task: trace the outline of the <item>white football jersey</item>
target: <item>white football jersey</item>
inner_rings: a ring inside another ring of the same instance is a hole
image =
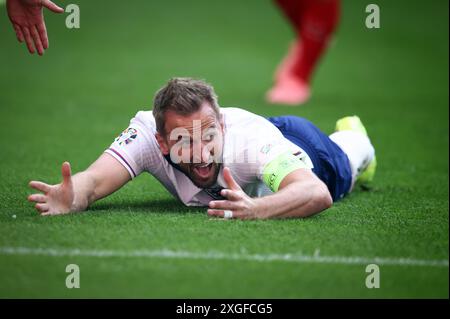
[[[281,154],[288,152],[296,155],[301,161],[304,168],[312,169],[313,165],[309,157],[302,149],[285,138],[279,130],[271,123],[267,119],[242,109],[229,107],[220,109],[224,122],[224,144],[221,170],[218,176],[217,186],[227,188],[222,171],[224,167],[229,167],[233,177],[249,196],[263,196],[272,192],[264,183],[262,177],[264,169],[270,162]],[[156,126],[152,111],[139,111],[131,121],[127,129],[120,134],[106,151],[120,162],[128,171],[131,177],[134,178],[145,171],[150,173],[164,185],[166,189],[185,204],[189,206],[207,206],[210,201],[214,199],[210,191],[197,188],[187,176],[169,163],[162,154],[155,136]]]

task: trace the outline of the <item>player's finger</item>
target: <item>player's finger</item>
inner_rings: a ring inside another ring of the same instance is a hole
[[[49,209],[49,205],[45,203],[37,203],[35,206],[36,209],[42,213],[44,213],[48,211]]]
[[[226,166],[223,170],[223,173],[224,179],[226,183],[231,190],[238,190],[242,189],[240,187],[234,179],[231,174],[231,170],[227,167]]]
[[[31,181],[29,184],[29,186],[37,190],[41,191],[45,193],[49,192],[51,188],[51,186],[45,183],[44,183],[37,181]]]
[[[241,199],[242,199],[242,195],[239,192],[227,189],[223,189],[221,192],[221,195],[229,200],[233,201],[237,201]]]
[[[33,27],[30,27],[32,38],[33,38],[36,49],[37,50],[39,55],[41,55],[44,53],[44,49],[36,26],[31,26]]]
[[[21,29],[19,25],[15,24],[13,26],[16,33],[16,34],[18,41],[22,43],[24,40],[24,36]]]
[[[37,25],[37,30],[39,34],[40,39],[43,46],[44,50],[48,48],[48,40],[46,27],[44,22],[42,22]]]
[[[210,201],[209,203],[209,207],[213,209],[232,210],[240,209],[242,208],[239,204],[239,203],[227,200],[218,200],[216,201]]]
[[[224,215],[224,211],[222,210],[208,209],[207,211],[208,215],[215,217],[222,217],[223,219]]]
[[[43,203],[47,202],[47,196],[46,196],[42,194],[33,194],[29,196],[28,195],[28,200],[31,202]]]
[[[47,212],[43,212],[39,215],[44,216],[48,216],[52,215],[52,213],[48,211]]]
[[[32,38],[29,29],[26,27],[21,27],[22,32],[25,38],[25,41],[28,49],[31,54],[34,54],[35,51]]]
[[[207,212],[209,216],[215,217],[224,218],[225,213],[224,210],[208,209]],[[248,219],[249,217],[249,216],[241,211],[235,211],[237,210],[233,211],[232,219]],[[231,219],[229,218],[225,218],[226,219]]]
[[[49,0],[42,0],[42,5],[53,12],[57,13],[61,13],[64,12],[64,9],[60,7],[51,1]]]
[[[61,171],[63,179],[63,183],[71,183],[71,167],[69,162],[64,162],[62,165]]]

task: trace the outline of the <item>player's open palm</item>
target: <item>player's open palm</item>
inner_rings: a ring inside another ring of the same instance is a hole
[[[21,42],[25,41],[29,51],[32,55],[37,49],[39,55],[43,54],[44,50],[48,48],[48,38],[43,13],[43,7],[45,7],[53,12],[58,13],[64,12],[64,9],[58,6],[49,0],[7,0],[7,9],[8,15],[12,23],[18,39]]]
[[[33,194],[28,197],[28,200],[36,203],[35,208],[43,215],[54,215],[68,213],[71,211],[72,204],[74,200],[74,189],[72,181],[70,164],[66,162],[62,164],[62,177],[63,179],[61,183],[56,185],[51,185],[38,181],[30,181],[29,186],[44,193]]]

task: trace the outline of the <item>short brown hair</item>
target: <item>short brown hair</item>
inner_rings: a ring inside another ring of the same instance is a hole
[[[178,114],[185,116],[189,115],[198,111],[204,102],[208,102],[215,112],[218,117],[220,113],[217,100],[217,96],[212,86],[204,81],[191,78],[179,78],[171,78],[167,84],[156,92],[154,100],[153,114],[155,119],[157,131],[161,134],[165,135],[165,113],[169,110],[173,111]]]

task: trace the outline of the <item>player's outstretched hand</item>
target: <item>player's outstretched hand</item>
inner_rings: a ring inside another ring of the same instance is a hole
[[[36,48],[39,55],[42,55],[48,47],[48,40],[46,28],[43,15],[43,7],[45,7],[53,12],[58,13],[64,12],[64,9],[58,6],[49,0],[7,0],[7,12],[16,33],[17,39],[21,42],[25,41],[30,53],[34,54]]]
[[[219,200],[211,201],[209,204],[210,209],[206,212],[211,216],[226,218],[251,219],[259,218],[257,207],[255,200],[248,196],[241,188],[233,178],[229,168],[225,167],[223,170],[224,179],[227,184],[228,188],[221,191],[221,195],[228,199],[224,200]]]
[[[27,199],[31,202],[35,202],[35,208],[43,215],[53,215],[69,213],[71,209],[74,199],[74,189],[72,181],[70,164],[67,162],[62,163],[62,177],[63,179],[61,183],[56,185],[51,185],[38,181],[30,181],[29,186],[39,191],[43,192],[43,194],[39,193],[30,195]]]

